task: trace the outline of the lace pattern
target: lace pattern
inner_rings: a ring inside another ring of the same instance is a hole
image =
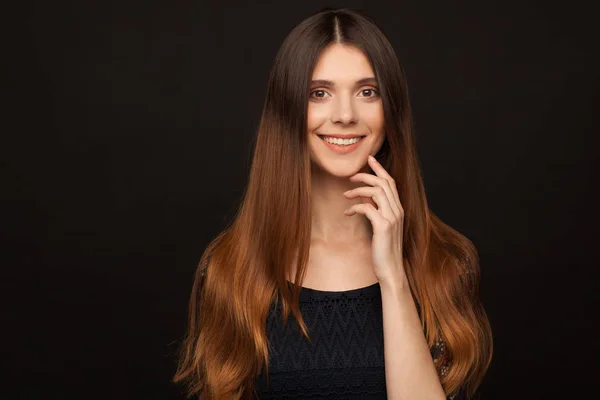
[[[327,292],[304,288],[300,291],[300,308],[312,342],[307,341],[291,314],[284,329],[281,319],[280,309],[272,308],[267,320],[267,332],[269,343],[269,380],[268,384],[263,370],[257,378],[257,395],[259,399],[387,399],[384,364],[383,327],[380,287],[378,283],[367,287],[343,292]],[[438,340],[432,350],[432,356],[440,357],[446,349],[443,341]],[[457,396],[450,396],[448,400],[458,400]],[[442,373],[447,373],[449,367],[445,366]]]
[[[312,342],[307,341],[291,314],[284,329],[281,316],[281,308],[272,306],[267,319],[267,332],[269,347],[269,373],[268,382],[264,370],[257,376],[255,393],[258,399],[383,399],[387,399],[384,361],[382,308],[380,287],[378,283],[366,287],[342,292],[331,292],[302,288],[300,295],[300,308]],[[445,353],[445,344],[439,337],[431,350],[432,358],[437,359]],[[463,394],[449,396],[447,400],[464,400]],[[443,365],[440,375],[444,376],[448,373],[449,365]],[[200,273],[201,277],[205,277],[209,256]]]

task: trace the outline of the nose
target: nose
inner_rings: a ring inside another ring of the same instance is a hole
[[[334,103],[333,108],[331,115],[331,121],[334,123],[350,124],[356,122],[357,115],[351,96],[338,96]]]

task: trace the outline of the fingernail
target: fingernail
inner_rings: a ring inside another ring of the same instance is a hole
[[[369,155],[369,157],[368,157],[370,161],[375,161],[375,158],[373,156]]]

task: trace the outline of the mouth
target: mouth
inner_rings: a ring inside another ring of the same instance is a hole
[[[340,155],[345,155],[353,153],[356,149],[360,147],[364,138],[367,135],[361,135],[343,139],[331,137],[331,136],[317,134],[321,139],[326,147],[331,151],[336,153]]]
[[[357,143],[361,141],[367,135],[360,135],[344,138],[340,138],[333,136],[324,135],[316,134],[320,139],[329,144],[340,146],[349,146]]]

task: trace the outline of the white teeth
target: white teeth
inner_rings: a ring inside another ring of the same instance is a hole
[[[343,139],[335,138],[323,137],[322,139],[327,142],[330,143],[338,145],[350,145],[356,143],[362,139],[362,137],[358,137],[350,139]]]

